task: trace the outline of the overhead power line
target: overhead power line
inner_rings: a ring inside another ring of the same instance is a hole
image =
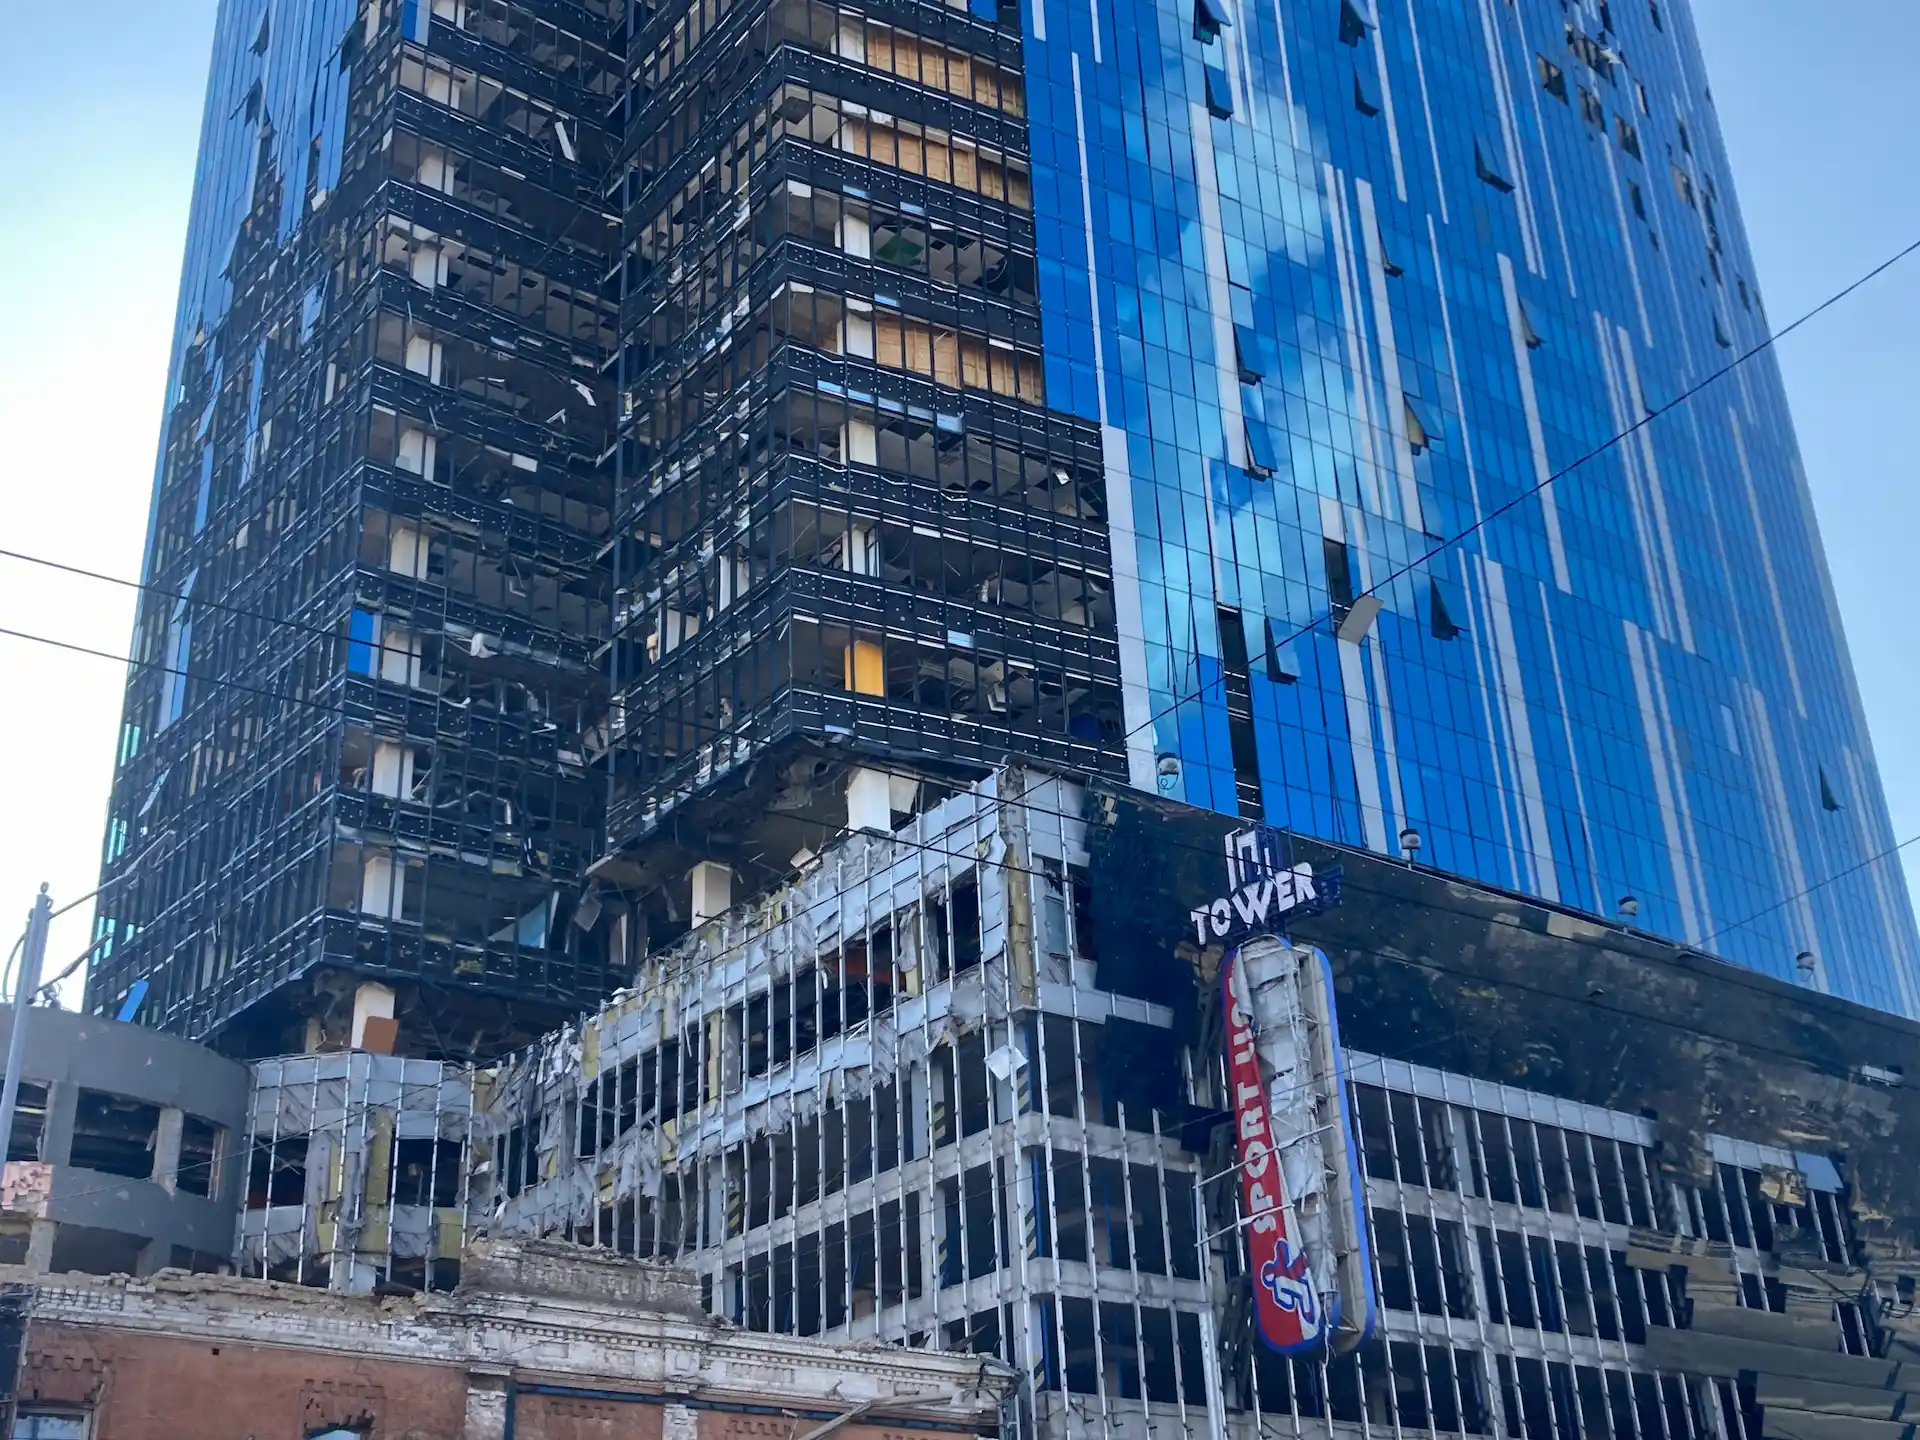
[[[1609,452],[1662,416],[1685,404],[1920,249],[1917,239],[1689,388],[1565,466],[1502,503],[1453,536],[1441,540],[1418,557],[1398,567],[1353,597],[1375,596],[1562,479]],[[334,714],[358,713],[346,706],[253,685],[238,680],[134,657],[2,626],[3,635],[288,704]],[[0,557],[118,586],[181,598],[178,587],[134,580],[12,549],[0,549]],[[348,638],[337,627],[317,625],[201,597],[186,597],[189,603],[268,625],[328,639]],[[1880,862],[1920,840],[1919,835],[1867,858],[1759,912],[1717,929],[1707,941],[1748,925],[1840,879]],[[1205,695],[1206,687],[1176,699],[1126,730],[1126,738]],[[1334,618],[1331,609],[1275,643],[1288,644],[1309,635]],[[1102,779],[1090,771],[1063,766],[1080,779],[1095,781]]]
[[[1453,536],[1441,540],[1419,556],[1394,569],[1367,588],[1356,593],[1354,600],[1378,595],[1401,578],[1416,571],[1525,502],[1609,452],[1650,425],[1655,419],[1674,411],[1890,269],[1920,249],[1917,239],[1675,397],[1566,465],[1508,499]],[[1125,730],[1125,739],[1204,696],[1206,687],[1176,699]],[[1274,643],[1280,647],[1310,635],[1335,618],[1332,608]]]
[[[1718,928],[1702,942],[1702,948],[1721,936],[1751,924],[1838,881],[1887,860],[1920,841],[1917,834],[1846,867],[1765,908]],[[1056,878],[1035,867],[1019,865],[1008,859],[986,860],[969,850],[956,850],[894,834],[893,843],[948,859],[960,859],[993,866],[1006,873],[1050,880]],[[42,644],[85,655],[177,675],[189,675],[187,671],[157,662],[141,662],[110,652],[0,626],[0,635]],[[344,706],[268,690],[220,677],[196,675],[192,679],[334,714],[356,713]],[[1212,857],[1218,853],[1211,848],[1193,845],[1159,832],[1146,831],[1142,838],[1147,845]],[[1079,821],[1085,818],[1014,796],[997,796],[994,803],[1020,808],[1062,821]],[[862,833],[847,826],[819,822],[827,844]],[[867,766],[908,779],[924,779],[913,771],[874,762]],[[1111,777],[1088,776],[1094,783],[1113,784]],[[1603,916],[1594,916],[1604,923],[1616,923]]]

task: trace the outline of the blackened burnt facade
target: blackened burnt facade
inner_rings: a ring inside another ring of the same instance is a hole
[[[616,306],[601,284],[618,226],[601,205],[609,151],[603,123],[617,92],[612,0],[524,4],[492,0],[224,0],[219,13],[145,570],[104,861],[105,896],[88,1006],[111,1011],[144,980],[138,1018],[248,1055],[359,1041],[364,1019],[398,1018],[400,1045],[417,1053],[470,1054],[539,1028],[606,990],[605,948],[569,919],[579,874],[598,847],[602,810],[581,737],[606,704],[593,638],[605,632],[611,491],[600,467],[613,407],[601,370],[616,341]]]
[[[1119,669],[1099,429],[1047,407],[1042,360],[1018,11],[901,0],[838,7],[805,0],[705,1],[633,12],[619,194],[625,216],[612,679],[608,876],[643,890],[705,860],[764,882],[849,818],[841,786],[859,763],[934,779],[981,773],[1010,752],[1105,772],[1120,765]]]

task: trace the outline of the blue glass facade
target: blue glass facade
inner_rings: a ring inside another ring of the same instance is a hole
[[[650,8],[617,0],[226,0],[220,8],[149,538],[143,606],[107,840],[97,1005],[148,979],[148,1019],[201,1035],[243,1022],[261,1047],[346,1021],[317,974],[401,982],[403,1011],[444,994],[567,1009],[688,921],[691,867],[712,862],[757,889],[850,821],[854,779],[965,781],[1012,754],[1399,857],[1485,882],[1612,917],[1872,1005],[1920,1015],[1920,951],[1887,820],[1777,371],[1766,354],[1704,385],[1768,334],[1688,13],[1666,0],[1008,0],[701,0]]]
[[[1692,24],[1683,0],[1156,0],[1023,0],[1035,216],[1049,403],[1103,427],[1131,775],[1183,800],[1399,855],[1411,827],[1423,863],[1633,923],[1884,1009],[1920,1014],[1914,919],[1896,863],[1865,863],[1893,841],[1777,368],[1768,354],[1689,394],[1769,333]],[[1627,439],[1533,494],[1542,482],[1636,425]]]

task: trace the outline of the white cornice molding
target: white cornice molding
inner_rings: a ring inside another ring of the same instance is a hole
[[[0,1283],[31,1287],[33,1322],[485,1370],[507,1367],[525,1379],[663,1391],[722,1402],[808,1404],[831,1410],[914,1402],[921,1413],[958,1421],[993,1418],[1014,1377],[1003,1366],[980,1357],[914,1350],[873,1342],[843,1343],[746,1331],[708,1317],[630,1308],[604,1301],[476,1290],[395,1298],[356,1296],[263,1280],[166,1272],[151,1278],[34,1275],[18,1267],[0,1266]],[[925,1396],[953,1396],[952,1404],[929,1411]]]

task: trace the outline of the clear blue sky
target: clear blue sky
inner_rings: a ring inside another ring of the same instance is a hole
[[[213,0],[71,0],[60,5],[7,5],[0,69],[0,430],[9,463],[0,487],[0,544],[124,576],[137,573],[214,9]],[[1693,0],[1770,315],[1790,318],[1920,235],[1920,192],[1911,184],[1920,120],[1912,101],[1911,56],[1920,51],[1920,5],[1913,0]],[[1783,345],[1781,357],[1899,838],[1920,832],[1920,610],[1909,582],[1920,532],[1920,490],[1903,421],[1920,401],[1920,256]],[[40,879],[70,899],[93,884],[122,682],[116,665],[0,637],[0,935],[11,933]],[[131,593],[0,561],[0,624],[123,653],[130,629]],[[86,945],[84,911],[56,932],[48,959],[58,966]],[[1920,845],[1906,852],[1910,883],[1920,889]]]

